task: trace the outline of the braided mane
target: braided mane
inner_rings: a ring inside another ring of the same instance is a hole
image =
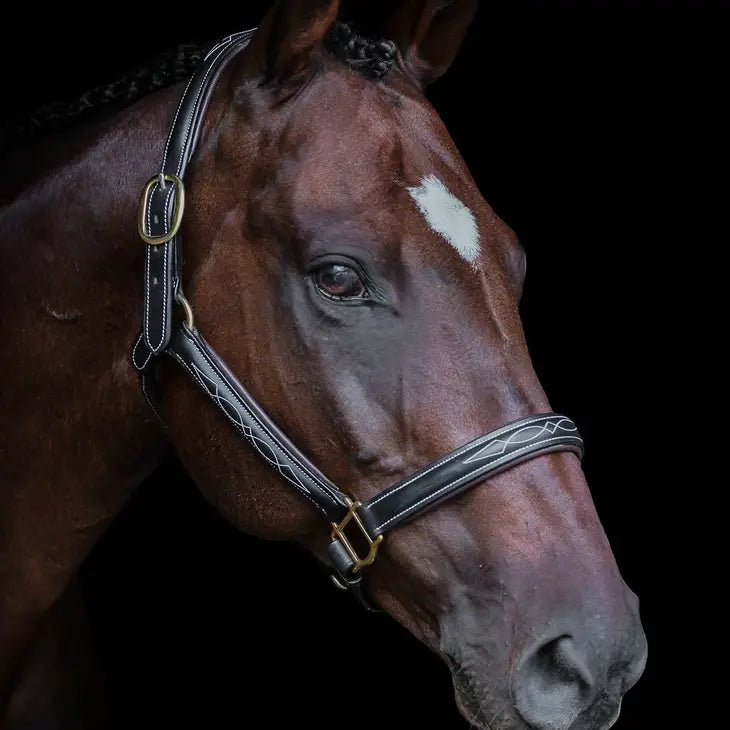
[[[82,120],[102,110],[117,111],[156,91],[167,87],[190,76],[205,56],[207,48],[192,44],[182,44],[159,56],[155,60],[128,73],[113,82],[90,89],[72,102],[53,102],[26,114],[0,122],[0,149],[14,141],[38,136],[43,133],[68,127],[77,120]],[[363,75],[374,80],[379,80],[386,77],[396,59],[396,47],[393,42],[380,38],[372,38],[361,34],[352,24],[337,21],[325,40],[325,47],[333,55]]]

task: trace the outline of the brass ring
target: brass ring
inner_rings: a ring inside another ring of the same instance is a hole
[[[186,325],[191,332],[194,328],[194,320],[193,311],[191,306],[189,302],[182,293],[178,293],[176,296],[176,300],[182,307],[184,311],[186,320]]]

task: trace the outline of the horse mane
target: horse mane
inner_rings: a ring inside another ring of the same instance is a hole
[[[209,47],[193,44],[181,44],[158,56],[154,60],[127,73],[113,82],[87,90],[76,100],[46,104],[30,112],[0,123],[0,148],[6,147],[9,143],[21,139],[33,138],[47,132],[57,131],[102,111],[117,111],[154,92],[172,85],[190,76],[201,62]],[[384,79],[394,64],[397,52],[395,44],[389,40],[363,35],[353,24],[337,21],[324,41],[328,52],[364,76],[376,80]]]

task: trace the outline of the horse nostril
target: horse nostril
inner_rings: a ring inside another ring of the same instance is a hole
[[[544,669],[546,676],[552,673],[560,680],[566,683],[574,682],[589,688],[593,686],[593,678],[584,658],[579,654],[573,641],[570,637],[564,636],[550,642],[537,651],[537,661]]]
[[[577,715],[591,704],[594,698],[594,678],[585,655],[570,637],[564,635],[542,645],[523,661],[515,676],[514,689],[517,710],[530,725],[538,730],[565,730],[570,727]]]

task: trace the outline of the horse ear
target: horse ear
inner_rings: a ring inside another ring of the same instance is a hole
[[[406,69],[422,88],[436,80],[446,72],[455,58],[478,7],[478,0],[405,0],[385,26],[384,34],[395,42],[399,48]]]
[[[278,0],[263,22],[252,43],[260,60],[266,82],[274,85],[291,87],[303,82],[312,69],[312,62],[318,52],[325,37],[337,18],[339,7],[339,0]]]

